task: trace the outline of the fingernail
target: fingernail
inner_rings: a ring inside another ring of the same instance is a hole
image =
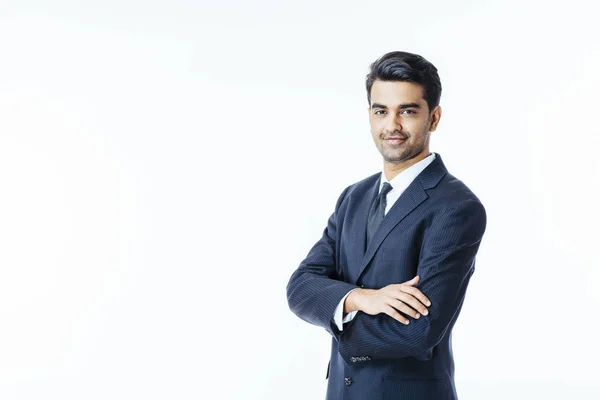
[[[430,306],[431,304],[432,303],[428,301],[427,304],[427,306]]]
[[[424,315],[428,315],[428,311],[426,310],[425,310],[421,313]]]
[[[421,317],[420,316],[417,312],[417,314],[415,314],[415,318],[417,319]]]
[[[405,321],[404,324],[407,325],[409,324],[409,321]]]

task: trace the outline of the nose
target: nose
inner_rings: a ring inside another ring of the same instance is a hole
[[[401,132],[402,132],[402,127],[400,117],[392,113],[390,113],[386,121],[386,129],[389,133],[390,134],[396,131]]]

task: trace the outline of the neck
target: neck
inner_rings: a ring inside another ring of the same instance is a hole
[[[390,181],[396,176],[400,173],[408,168],[413,165],[427,157],[431,154],[429,150],[425,148],[425,150],[416,156],[410,159],[400,162],[396,163],[384,161],[384,173],[387,180]]]

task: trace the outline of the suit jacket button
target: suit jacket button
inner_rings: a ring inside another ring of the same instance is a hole
[[[364,284],[360,286],[362,287],[360,288],[364,288]]]
[[[352,379],[349,377],[345,377],[344,379],[346,387],[347,386],[348,386],[352,384]]]

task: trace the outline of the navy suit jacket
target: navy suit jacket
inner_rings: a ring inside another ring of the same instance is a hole
[[[330,361],[327,370],[327,400],[386,400],[401,399],[436,400],[457,399],[455,384],[451,333],[463,304],[468,283],[474,271],[476,255],[486,227],[486,211],[477,196],[461,181],[448,172],[438,152],[435,160],[418,175],[388,211],[368,247],[365,246],[367,219],[370,206],[378,193],[381,173],[377,173],[347,187],[340,196],[321,237],[291,276],[286,289],[289,307],[300,319],[326,329],[332,337]],[[359,311],[341,332],[333,321],[335,308],[347,292],[357,287],[376,289],[410,280],[417,275],[421,276],[417,286],[431,301],[429,314],[418,319],[408,316],[410,323],[406,326],[384,313],[373,316]]]

